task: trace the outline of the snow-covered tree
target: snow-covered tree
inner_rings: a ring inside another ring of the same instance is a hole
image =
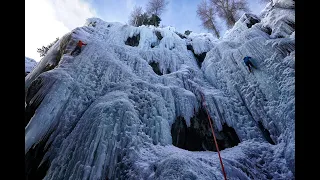
[[[137,26],[145,25],[149,25],[149,17],[147,13],[146,12],[142,14],[138,17]]]
[[[146,7],[146,12],[143,12],[143,10],[141,6],[135,6],[131,13],[129,17],[129,24],[137,27],[143,25],[153,25],[157,27],[159,26],[161,20],[160,15],[162,14],[169,2],[168,2],[165,0],[149,0],[149,1]]]
[[[161,19],[160,20],[160,15],[166,10],[166,6],[167,6],[169,2],[165,0],[149,0],[149,1],[146,7],[147,11],[147,12],[150,16],[149,25],[159,26]]]
[[[219,31],[216,26],[215,15],[215,13],[212,6],[209,5],[206,0],[202,0],[200,4],[198,4],[197,9],[197,14],[199,17],[202,23],[202,26],[206,29],[214,32],[215,36],[218,38],[220,38],[220,34]]]
[[[148,23],[149,25],[153,25],[157,27],[159,26],[161,20],[160,17],[154,14],[153,13],[149,19]]]
[[[129,24],[137,27],[143,25],[153,25],[157,27],[159,26],[161,20],[159,16],[154,14],[150,15],[148,15],[145,11],[143,14],[142,7],[138,6],[138,7],[136,6],[131,13],[129,19]]]

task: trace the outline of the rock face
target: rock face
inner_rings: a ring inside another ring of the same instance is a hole
[[[88,19],[84,27],[76,28],[58,41],[25,80],[26,97],[25,140],[26,168],[26,179],[203,179],[223,179],[220,164],[213,141],[208,119],[209,114],[217,139],[228,179],[294,179],[295,128],[294,123],[294,82],[295,41],[294,28],[295,17],[294,1],[278,0],[268,4],[260,16],[245,13],[223,37],[217,41],[211,34],[199,34],[191,33],[181,38],[172,27],[160,28],[142,26],[134,27],[116,23],[109,23],[97,18]],[[87,44],[79,55],[74,57],[69,55],[79,38]],[[242,60],[244,56],[251,56],[257,68],[250,74]],[[204,108],[205,103],[208,113]]]
[[[26,57],[25,58],[25,76],[26,76],[34,69],[37,64],[37,62],[33,59]]]

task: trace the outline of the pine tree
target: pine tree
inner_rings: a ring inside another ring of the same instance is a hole
[[[152,15],[149,19],[148,24],[151,25],[155,25],[153,26],[158,27],[160,23],[161,20],[160,17],[154,14],[152,14]]]
[[[56,38],[56,40],[48,45],[49,46],[42,46],[42,48],[37,48],[37,52],[40,53],[40,57],[42,57],[46,55],[48,50],[60,39],[58,38],[60,37]]]

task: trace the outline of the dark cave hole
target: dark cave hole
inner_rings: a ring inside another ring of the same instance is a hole
[[[294,31],[295,29],[295,23],[289,20],[287,20],[286,22]]]
[[[197,62],[199,67],[201,68],[202,63],[204,60],[206,56],[206,53],[208,52],[204,52],[200,54],[194,54],[195,58],[196,56]]]
[[[156,35],[158,40],[161,41],[162,37],[163,38],[160,32],[159,31],[155,31],[155,35]]]
[[[194,50],[192,45],[187,45],[187,50],[191,50],[193,53]]]
[[[224,133],[226,140],[227,138],[226,142],[229,143],[228,146],[229,147],[233,147],[239,144],[240,142],[240,140],[236,133],[237,132],[233,129],[235,128],[230,127],[225,123],[224,125],[223,123],[223,128],[222,132]]]
[[[258,126],[262,133],[264,138],[270,143],[270,144],[275,145],[274,141],[272,140],[270,136],[270,132],[266,129],[265,128],[261,122],[260,120],[258,123]]]
[[[194,50],[192,45],[187,45],[187,50],[193,51],[192,52],[193,54],[196,59],[197,63],[200,69],[202,64],[202,63],[204,60],[206,56],[206,53],[208,52],[204,52],[200,54],[198,54],[194,53]]]
[[[273,34],[272,33],[272,29],[270,27],[266,26],[261,29],[261,30],[269,35]]]
[[[164,74],[160,71],[159,64],[158,62],[154,62],[154,61],[148,64],[152,67],[152,68],[155,73],[161,76],[162,75]]]
[[[139,44],[140,36],[140,34],[137,35],[132,37],[130,37],[126,40],[125,44],[133,47],[136,46],[140,45]]]
[[[96,27],[96,22],[95,20],[92,24],[93,27]]]
[[[157,37],[157,41],[152,43],[151,44],[151,48],[153,48],[159,45],[162,38],[163,38],[160,32],[158,31],[154,31],[154,32]]]
[[[284,38],[284,36],[282,35],[276,35],[276,38]]]
[[[157,47],[160,43],[160,41],[158,40],[155,42],[151,43],[151,48]]]
[[[190,127],[187,127],[186,122],[184,118],[180,116],[177,117],[175,122],[172,124],[171,131],[173,145],[180,148],[191,151],[207,151],[205,150],[213,151],[217,152],[214,142],[210,126],[206,112],[204,108],[200,107],[198,112],[191,118],[190,123],[191,123]],[[220,150],[238,145],[240,141],[234,129],[224,124],[223,126],[223,130],[219,132],[214,131],[217,137],[217,142]]]
[[[166,74],[170,74],[171,72],[169,68],[167,68],[166,73]]]
[[[255,18],[251,16],[248,17],[249,22],[247,23],[246,24],[248,28],[250,28],[255,24],[260,22],[260,20]]]

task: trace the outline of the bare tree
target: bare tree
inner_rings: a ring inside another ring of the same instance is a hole
[[[151,15],[154,14],[160,17],[160,16],[163,12],[164,10],[165,12],[166,6],[167,6],[169,2],[165,0],[149,0],[149,1],[146,7],[147,11],[147,13]]]
[[[139,26],[138,23],[139,19],[142,15],[143,14],[142,11],[142,7],[140,6],[135,6],[133,10],[130,15],[129,20],[129,24],[133,26]]]
[[[217,38],[220,38],[220,35],[218,30],[216,27],[215,14],[213,8],[214,7],[209,6],[209,5],[206,0],[202,0],[202,1],[197,7],[197,14],[202,22],[202,26],[205,28],[214,32]]]
[[[218,14],[221,17],[226,20],[228,26],[230,27],[235,24],[236,21],[239,17],[239,12],[242,11],[249,11],[248,5],[246,0],[210,0],[211,4],[214,8],[214,9]]]

